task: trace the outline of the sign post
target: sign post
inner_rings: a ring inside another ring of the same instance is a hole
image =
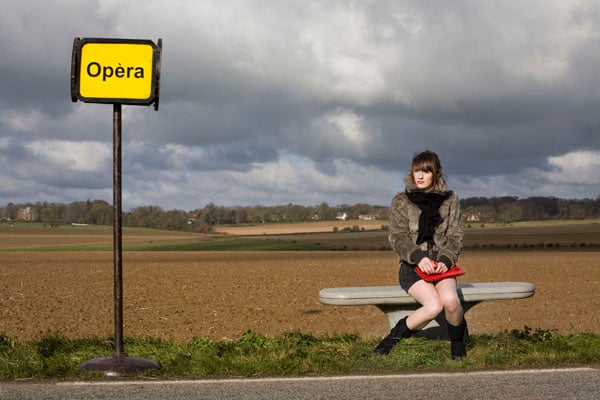
[[[160,366],[152,360],[128,356],[124,349],[123,338],[123,296],[122,273],[122,171],[121,166],[122,144],[122,104],[139,105],[153,105],[158,111],[159,95],[160,66],[162,47],[162,40],[158,39],[158,46],[147,40],[115,39],[83,39],[75,38],[73,46],[71,69],[71,95],[73,103],[79,100],[84,102],[113,104],[113,247],[114,269],[114,320],[115,336],[114,351],[112,356],[93,359],[85,362],[79,368],[83,370],[101,372],[108,376],[116,376],[134,374],[150,369],[156,369]]]

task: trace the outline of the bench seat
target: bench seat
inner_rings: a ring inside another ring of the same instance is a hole
[[[319,293],[319,301],[323,304],[338,306],[374,305],[386,314],[391,329],[401,319],[407,316],[420,306],[408,293],[398,286],[374,286],[372,287],[343,287],[322,289]],[[484,301],[521,299],[533,296],[535,291],[535,285],[527,282],[483,282],[479,283],[463,283],[456,286],[465,313],[474,306]],[[445,319],[442,313],[419,334],[429,337],[445,337]]]

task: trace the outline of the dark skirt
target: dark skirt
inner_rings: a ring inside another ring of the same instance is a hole
[[[409,289],[413,284],[422,279],[415,271],[415,266],[401,261],[399,269],[399,283],[402,289],[408,292]]]

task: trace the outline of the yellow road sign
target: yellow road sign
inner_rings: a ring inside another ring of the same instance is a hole
[[[80,100],[86,102],[133,104],[148,105],[154,102],[156,109],[158,104],[158,90],[160,75],[160,58],[162,47],[162,42],[159,38],[158,46],[148,40],[116,39],[83,39],[75,38],[73,49],[71,87],[73,101]]]

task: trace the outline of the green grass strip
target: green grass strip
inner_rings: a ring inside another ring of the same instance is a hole
[[[450,360],[448,341],[414,338],[404,340],[387,356],[374,354],[373,349],[377,342],[375,338],[362,338],[356,335],[345,335],[316,337],[298,332],[287,333],[272,339],[251,331],[246,332],[238,341],[216,341],[203,337],[195,337],[185,343],[148,338],[125,338],[125,349],[129,355],[153,360],[161,364],[161,369],[145,371],[142,376],[174,379],[233,376],[305,376],[329,374],[368,373],[392,373],[530,368],[577,366],[598,366],[600,358],[600,335],[591,333],[562,335],[538,329],[534,331],[527,327],[523,330],[506,331],[493,334],[471,336],[467,359],[458,361]],[[112,338],[67,339],[59,336],[48,336],[38,340],[23,343],[0,335],[0,379],[98,379],[102,374],[81,371],[79,367],[84,362],[95,358],[110,356],[114,350]]]
[[[129,245],[124,246],[124,250],[135,251],[305,251],[330,250],[329,247],[316,244],[303,243],[292,241],[273,240],[269,239],[239,238],[234,237],[207,241],[184,243],[162,244],[155,243],[151,244]]]

